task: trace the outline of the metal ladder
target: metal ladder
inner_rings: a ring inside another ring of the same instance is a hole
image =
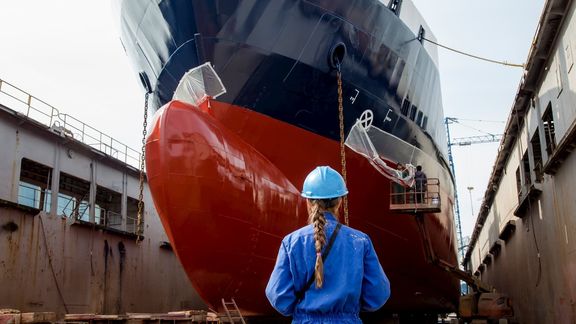
[[[226,302],[224,298],[222,298],[221,301],[229,321],[229,323],[239,323],[246,324],[246,323],[239,310],[234,298],[231,299],[231,302]]]

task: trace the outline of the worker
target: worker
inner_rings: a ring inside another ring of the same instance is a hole
[[[306,200],[310,223],[286,236],[281,243],[275,266],[266,288],[266,294],[271,304],[277,311],[286,316],[293,316],[293,323],[362,323],[359,317],[359,311],[377,311],[390,297],[390,285],[376,254],[370,238],[365,234],[347,226],[343,226],[338,222],[339,212],[343,196],[347,195],[348,191],[341,175],[329,166],[320,166],[313,170],[306,178],[303,185],[302,195]]]
[[[416,201],[418,203],[426,202],[427,181],[427,177],[426,174],[422,171],[422,167],[423,166],[419,165],[416,168],[416,172],[414,176],[415,181],[415,185]]]

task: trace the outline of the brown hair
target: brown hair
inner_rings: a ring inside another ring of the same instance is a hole
[[[329,199],[308,199],[308,208],[309,220],[308,218],[309,223],[313,224],[316,255],[315,272],[315,280],[317,289],[323,287],[323,262],[321,254],[323,248],[326,244],[326,236],[325,229],[326,219],[324,213],[328,211],[335,215],[337,218],[337,210],[340,205],[340,197]]]

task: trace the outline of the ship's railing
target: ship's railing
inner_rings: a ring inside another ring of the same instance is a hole
[[[429,212],[431,213],[440,212],[441,210],[440,183],[438,178],[428,178],[426,183],[418,183],[419,179],[416,179],[413,187],[407,187],[391,181],[390,192],[390,210],[394,212],[403,213]]]
[[[141,153],[137,150],[133,149],[111,137],[73,117],[67,114],[60,113],[56,108],[13,85],[1,79],[0,80],[0,102],[11,109],[27,117],[43,124],[62,136],[73,138],[133,167],[140,168]]]

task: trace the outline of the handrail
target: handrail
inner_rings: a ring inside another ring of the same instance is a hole
[[[140,168],[140,163],[141,155],[140,151],[133,149],[91,126],[67,114],[60,113],[58,109],[43,101],[35,97],[23,90],[0,78],[0,103],[5,104],[9,104],[11,109],[27,117],[47,126],[53,131],[63,136],[72,138],[85,144],[111,157],[136,168]]]
[[[410,211],[415,210],[438,212],[441,208],[440,183],[438,178],[428,178],[425,185],[423,184],[418,186],[416,182],[415,186],[408,188],[394,182],[391,182],[390,187],[390,199],[389,203],[390,210],[399,211]],[[420,179],[416,179],[417,182]]]

